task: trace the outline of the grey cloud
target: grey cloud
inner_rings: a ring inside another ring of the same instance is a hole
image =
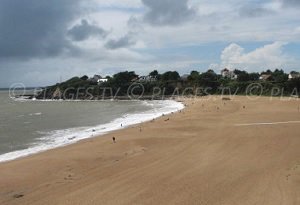
[[[140,27],[141,21],[140,23],[139,19],[133,16],[131,16],[127,22],[128,27],[133,28]]]
[[[170,25],[172,26],[182,24],[182,23],[192,19],[195,15],[196,13],[194,9],[188,7],[188,1],[190,0],[142,0],[143,3],[148,9],[144,17],[144,21],[152,25],[161,26],[166,25]]]
[[[242,6],[239,10],[239,15],[242,17],[260,17],[270,15],[275,13],[275,12],[269,9],[265,8],[260,5],[254,5],[254,6],[249,4],[249,5]]]
[[[296,6],[300,6],[300,1],[298,0],[281,0],[283,5],[283,6],[290,7]]]
[[[143,32],[144,30],[143,24],[142,20],[136,17],[132,16],[131,16],[127,22],[127,25],[129,29],[133,32]]]
[[[87,20],[83,19],[82,19],[80,24],[73,27],[68,31],[68,35],[70,36],[72,40],[77,41],[83,41],[90,38],[91,37],[98,37],[105,38],[107,35],[109,33],[102,28],[95,25],[93,25],[89,24]]]
[[[66,38],[65,34],[69,23],[74,20],[75,16],[80,14],[80,0],[28,0],[24,1],[16,0],[1,0],[0,7],[0,58],[24,58],[39,57],[56,56],[65,51],[69,51],[76,50]]]
[[[118,39],[113,39],[108,41],[105,45],[106,48],[109,49],[113,50],[121,48],[129,47],[136,44],[136,43],[132,38],[131,34],[128,34]]]

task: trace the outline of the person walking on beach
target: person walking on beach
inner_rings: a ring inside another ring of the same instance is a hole
[[[114,137],[112,137],[113,143],[116,143],[116,138]]]

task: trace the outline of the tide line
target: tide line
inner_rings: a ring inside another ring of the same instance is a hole
[[[273,125],[288,124],[296,124],[300,123],[300,121],[288,121],[284,122],[269,122],[255,123],[251,123],[239,124],[235,124],[235,126],[251,126],[266,125]]]

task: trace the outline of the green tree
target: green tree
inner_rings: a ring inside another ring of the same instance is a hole
[[[85,75],[80,78],[80,79],[85,81],[89,79],[90,78],[86,75]]]
[[[250,80],[250,78],[249,74],[245,71],[242,71],[238,74],[237,81],[242,82],[246,82]]]
[[[153,70],[155,71],[150,72],[149,76],[150,74],[150,76],[156,78],[154,77],[158,77],[159,74],[157,70]]]
[[[188,77],[188,81],[191,83],[193,83],[193,84],[197,82],[199,78],[199,72],[197,71],[192,71]]]
[[[243,72],[243,71],[236,69],[234,70],[234,74],[239,75]]]
[[[273,77],[274,81],[279,82],[286,82],[288,79],[288,74],[285,74],[283,70],[276,69],[272,74],[272,79]]]
[[[161,80],[166,82],[167,81],[176,81],[180,79],[180,76],[178,72],[174,71],[167,71],[169,72],[165,72],[163,75],[162,73]]]
[[[211,93],[212,92],[216,92],[220,84],[220,82],[218,82],[218,75],[212,70],[208,70],[207,72],[203,73],[199,76],[198,84],[206,88],[210,88]]]
[[[272,75],[272,72],[269,68],[267,71],[264,71],[260,74]]]
[[[130,84],[132,81],[134,79],[138,77],[138,75],[136,75],[134,71],[129,71],[131,72],[126,71],[125,72],[121,72],[114,75],[113,76],[112,80],[114,84],[119,86],[124,85]]]
[[[259,73],[249,73],[249,80],[252,81],[258,81],[260,76]]]

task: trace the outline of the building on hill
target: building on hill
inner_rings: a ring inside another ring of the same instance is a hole
[[[103,83],[109,82],[108,81],[108,79],[106,78],[101,78],[100,80],[99,78],[97,82],[99,86],[100,85]]]
[[[93,77],[88,80],[94,83],[98,83],[98,80],[102,79],[102,76],[98,75],[94,75]]]
[[[222,70],[221,73],[222,77],[224,78],[228,78],[234,80],[232,79],[237,79],[238,76],[234,73],[235,72],[230,70],[226,68]]]
[[[140,76],[134,79],[133,80],[133,81],[144,82],[156,82],[157,80],[157,78],[149,75],[147,76]]]
[[[259,80],[266,81],[271,80],[272,79],[272,75],[270,74],[261,74]]]
[[[292,71],[289,75],[288,77],[289,79],[290,80],[298,78],[300,78],[300,73],[295,71]]]
[[[108,81],[108,79],[106,78],[104,78],[100,75],[94,75],[93,77],[88,80],[94,83],[97,83],[99,85]]]

